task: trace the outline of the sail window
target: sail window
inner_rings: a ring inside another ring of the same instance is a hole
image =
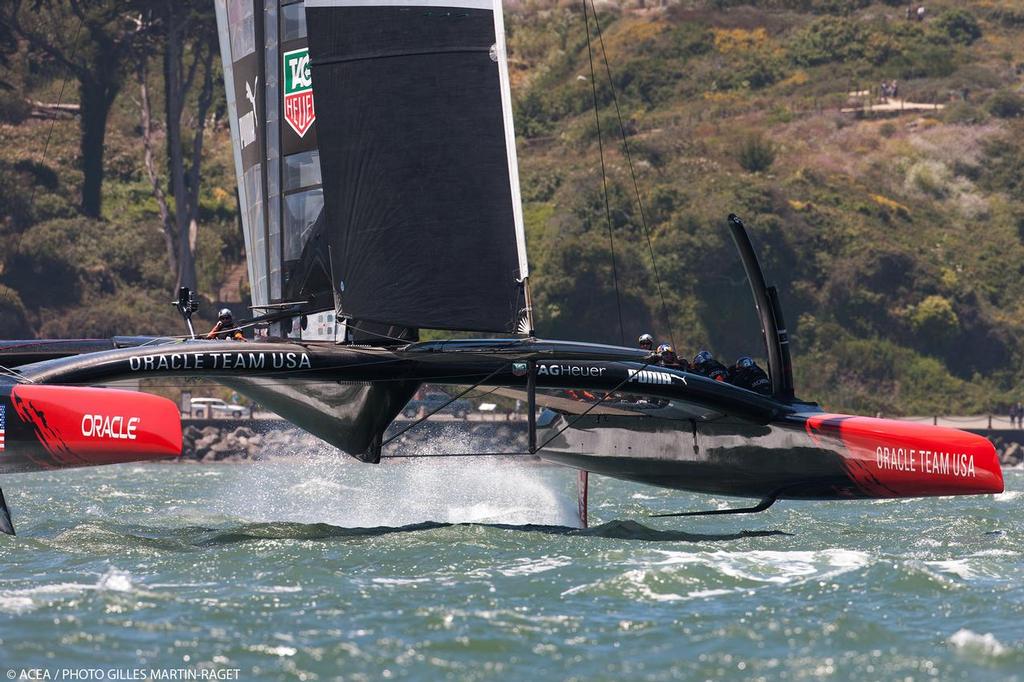
[[[291,155],[284,157],[283,183],[285,192],[321,184],[321,174],[319,156],[319,150],[315,149],[309,151]]]
[[[288,5],[282,7],[282,33],[281,38],[282,42],[304,38],[307,36],[307,31],[306,18],[304,4],[300,2],[299,3]]]
[[[244,198],[248,220],[247,227],[250,232],[250,239],[248,243],[251,247],[254,254],[266,254],[265,231],[262,197],[262,171],[261,164],[255,164],[245,171],[243,178]],[[267,271],[265,259],[260,257],[250,258],[252,279],[251,284],[252,298],[253,302],[267,302]]]
[[[284,228],[285,250],[284,257],[286,261],[298,259],[315,223],[323,208],[324,201],[322,188],[318,188],[285,196],[285,215]]]
[[[256,43],[254,9],[252,0],[229,0],[227,9],[229,21],[232,59],[236,61],[256,51]]]

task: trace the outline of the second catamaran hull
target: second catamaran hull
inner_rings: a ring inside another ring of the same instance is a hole
[[[965,432],[897,421],[817,413],[792,416],[763,426],[728,418],[703,423],[613,416],[554,417],[545,432],[558,435],[538,454],[546,460],[608,476],[673,489],[724,495],[812,499],[887,498],[1003,492],[1003,481],[995,449],[987,439]]]

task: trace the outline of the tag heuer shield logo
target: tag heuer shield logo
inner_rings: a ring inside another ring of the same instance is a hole
[[[303,137],[315,121],[315,113],[308,48],[304,48],[283,53],[283,102],[284,118],[297,135]]]

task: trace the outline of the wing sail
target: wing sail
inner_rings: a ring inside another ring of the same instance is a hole
[[[500,3],[492,0],[307,0],[306,7],[325,205],[330,262],[343,313],[350,318],[419,327],[517,334],[525,308],[523,279],[528,275]]]

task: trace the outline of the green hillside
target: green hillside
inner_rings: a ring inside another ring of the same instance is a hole
[[[762,354],[749,294],[724,219],[732,211],[746,220],[771,281],[780,287],[793,341],[799,393],[833,409],[892,414],[988,411],[1023,396],[1024,356],[1024,10],[1014,0],[928,3],[924,21],[906,19],[906,5],[828,0],[774,0],[744,5],[723,0],[644,8],[598,4],[601,36],[589,17],[613,234],[609,241],[587,43],[580,4],[527,3],[506,8],[524,200],[539,332],[546,336],[630,343],[642,331],[653,331],[687,356],[706,346],[729,361],[742,353]],[[129,86],[119,95],[108,128],[103,221],[88,221],[76,211],[78,123],[71,117],[56,122],[45,159],[42,154],[50,122],[27,114],[23,100],[55,102],[63,76],[59,69],[15,54],[0,71],[0,80],[15,86],[0,96],[0,307],[8,323],[4,335],[75,336],[138,332],[178,333],[180,326],[166,302],[173,284],[162,248],[157,209],[142,164],[137,93]],[[201,289],[213,298],[243,254],[224,106],[215,104],[204,157],[198,265]],[[877,104],[882,80],[899,84],[890,112],[844,113],[840,109]],[[622,114],[643,207],[638,207],[616,117],[616,102]],[[939,105],[944,108],[900,112],[898,102]],[[618,306],[611,256],[614,245]]]
[[[929,3],[924,21],[907,21],[903,4],[781,0],[761,3],[685,3],[655,10],[601,10],[603,45],[591,28],[611,202],[611,218],[626,342],[650,327],[667,340],[669,332],[621,140],[603,58],[606,53],[629,141],[676,344],[684,355],[706,346],[727,358],[760,350],[750,296],[725,226],[725,215],[736,211],[750,226],[770,280],[779,285],[793,340],[799,392],[833,408],[892,414],[989,410],[1019,394],[1024,358],[1024,244],[1024,97],[1024,10],[1014,3]],[[516,60],[517,124],[524,137],[519,151],[542,331],[552,336],[620,340],[599,164],[586,37],[578,7],[515,12],[510,41]],[[942,111],[857,115],[839,111],[866,101],[849,95],[896,79],[900,100],[945,105]]]

